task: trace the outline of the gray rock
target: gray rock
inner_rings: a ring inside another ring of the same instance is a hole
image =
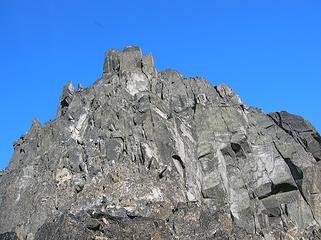
[[[301,117],[285,112],[278,112],[276,113],[272,113],[269,115],[275,122],[279,126],[283,129],[289,134],[294,137],[296,141],[300,143],[304,148],[312,154],[317,161],[321,161],[321,137],[314,127],[308,122]]]
[[[214,87],[202,78],[185,78],[175,70],[155,71],[153,56],[144,56],[138,47],[127,47],[124,51],[112,50],[106,54],[102,77],[86,90],[80,85],[76,91],[69,82],[64,88],[58,105],[57,118],[41,126],[38,121],[34,121],[29,131],[14,144],[14,153],[7,169],[0,174],[0,239],[188,239],[320,239],[321,207],[320,163],[321,155],[321,139],[314,127],[302,118],[285,112],[266,114],[257,109],[246,106],[230,88],[222,84]]]

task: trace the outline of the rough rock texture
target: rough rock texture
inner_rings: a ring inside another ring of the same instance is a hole
[[[248,107],[225,84],[214,87],[202,78],[184,78],[177,71],[167,70],[159,73],[155,70],[152,56],[143,56],[138,47],[128,47],[123,51],[111,50],[106,54],[102,78],[86,89],[80,86],[75,90],[70,82],[64,87],[60,100],[56,119],[42,126],[34,119],[31,129],[14,144],[14,154],[7,169],[0,176],[0,239],[100,239],[313,239],[320,239],[321,207],[321,171],[319,162],[321,158],[321,137],[309,123],[300,117],[285,112],[266,114],[257,109]]]

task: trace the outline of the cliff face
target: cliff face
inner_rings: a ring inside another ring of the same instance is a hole
[[[122,52],[113,49],[106,54],[102,78],[86,89],[79,86],[77,91],[69,82],[64,88],[60,100],[56,119],[42,126],[34,120],[30,130],[14,144],[15,151],[8,167],[0,176],[0,239],[192,239],[319,239],[321,218],[321,171],[319,162],[321,158],[321,137],[313,127],[300,117],[285,112],[266,114],[257,109],[247,107],[227,86],[221,85],[214,87],[202,78],[184,78],[178,72],[167,70],[159,73],[155,70],[152,56],[143,56],[138,47],[128,47]]]

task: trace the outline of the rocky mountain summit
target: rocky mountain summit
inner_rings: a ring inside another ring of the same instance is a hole
[[[14,143],[14,152],[8,168],[0,174],[0,239],[40,240],[45,239],[94,239],[98,240],[117,239],[264,239],[320,239],[321,209],[321,138],[314,127],[302,118],[285,112],[266,114],[258,109],[247,107],[231,89],[224,85],[213,86],[202,78],[185,78],[176,71],[168,70],[157,72],[151,55],[144,56],[138,47],[127,47],[124,51],[112,50],[106,54],[102,77],[87,89],[80,86],[76,91],[70,82],[64,87],[59,103],[56,119],[42,126],[35,119],[29,131]]]

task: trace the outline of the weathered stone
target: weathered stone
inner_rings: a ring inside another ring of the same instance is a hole
[[[6,233],[0,234],[0,240],[19,240],[15,232],[8,232]]]
[[[64,115],[67,110],[67,109],[71,103],[74,94],[74,90],[73,86],[71,82],[68,82],[64,87],[62,94],[60,98],[60,102],[58,107],[57,116],[58,117],[62,115]]]
[[[268,115],[283,129],[289,134],[295,138],[306,150],[312,154],[317,161],[321,161],[321,138],[319,134],[313,126],[308,122],[301,117],[285,112],[278,112],[276,113],[272,113]]]
[[[58,105],[57,118],[43,125],[34,120],[31,129],[14,144],[14,153],[7,170],[0,172],[0,239],[211,239],[320,239],[321,207],[321,137],[313,126],[302,118],[285,112],[266,114],[257,109],[247,107],[230,88],[222,84],[214,87],[202,78],[185,78],[176,71],[168,70],[159,73],[155,70],[152,55],[144,56],[138,47],[127,47],[124,51],[112,50],[106,54],[102,77],[86,90],[80,86],[76,92],[69,82],[64,88]]]

